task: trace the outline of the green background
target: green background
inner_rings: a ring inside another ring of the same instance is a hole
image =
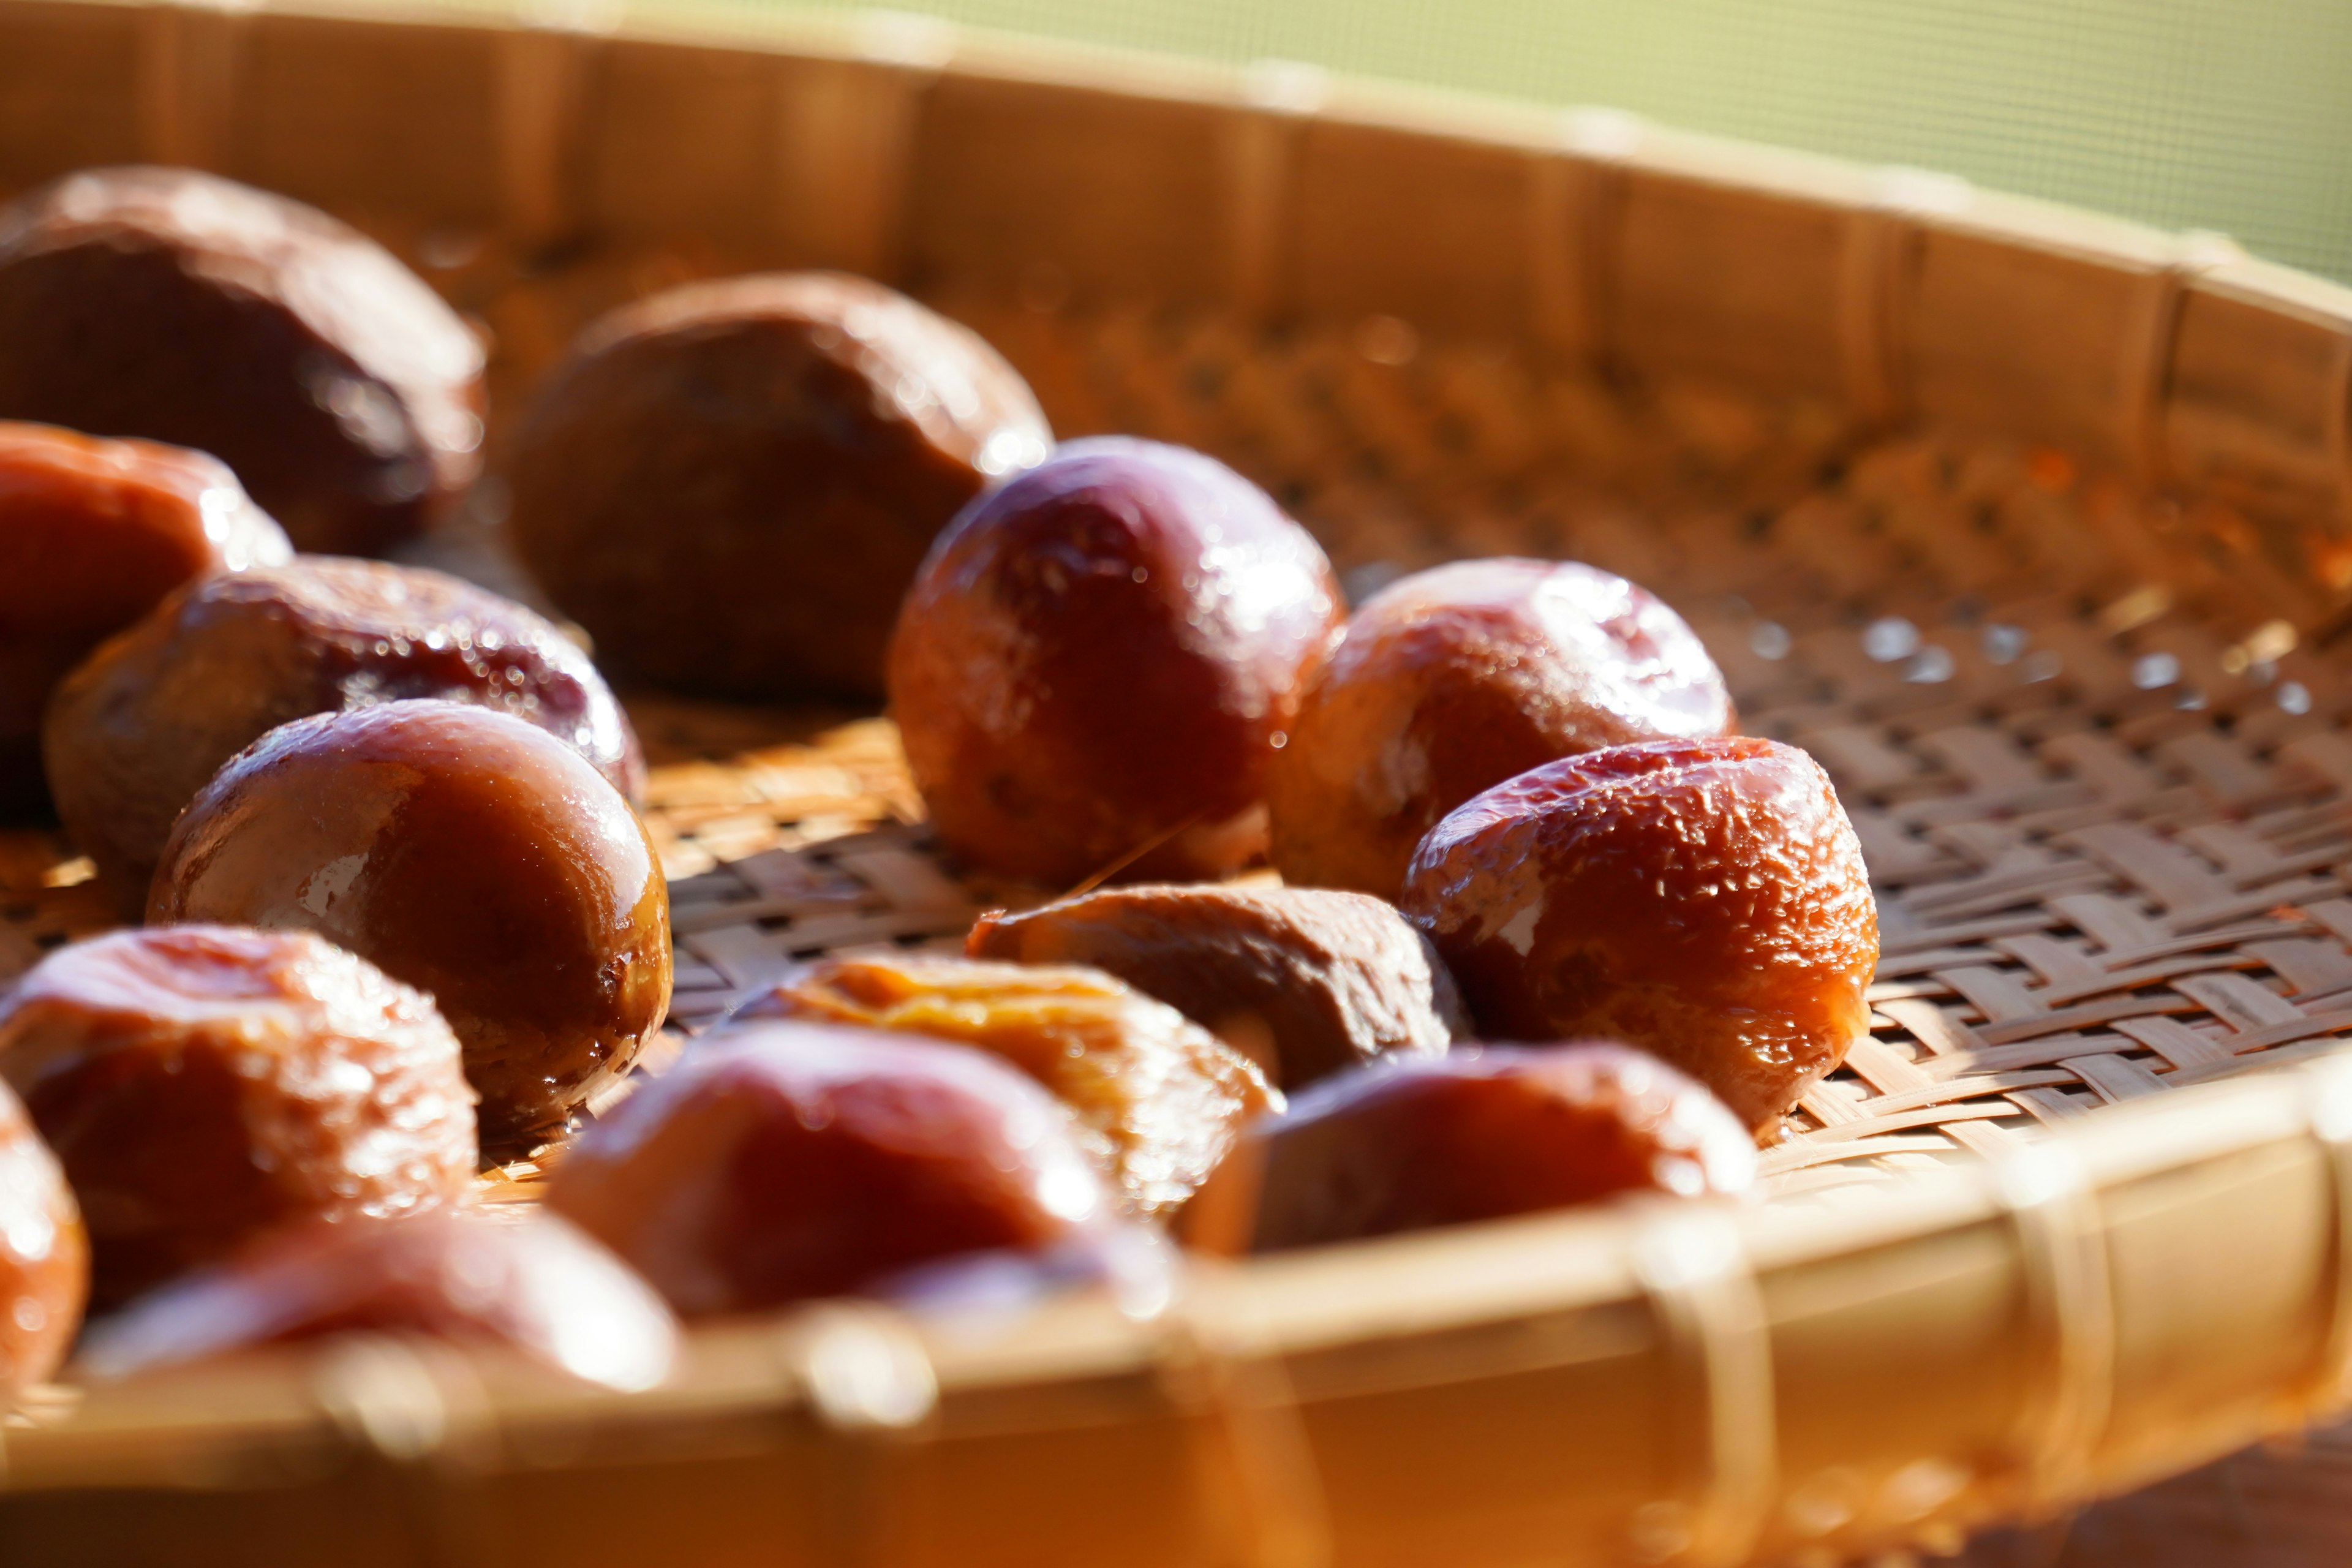
[[[2352,0],[921,0],[895,6],[992,28],[1237,62],[1271,58],[1311,62],[1342,72],[1496,93],[1540,103],[1607,105],[1689,129],[1765,141],[1871,163],[1908,164],[1959,174],[1985,185],[2105,210],[2168,227],[2220,229],[2258,254],[2352,281]],[[802,12],[856,9],[802,3]]]

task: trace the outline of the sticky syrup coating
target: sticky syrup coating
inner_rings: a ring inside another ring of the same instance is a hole
[[[642,794],[645,763],[626,716],[584,651],[528,607],[437,571],[345,558],[308,556],[192,584],[90,658],[59,685],[43,731],[52,795],[68,832],[131,911],[139,910],[175,817],[226,761],[270,730],[301,717],[422,697],[479,704],[515,715],[567,742],[633,800]]]
[[[79,1212],[57,1158],[41,1140],[22,1101],[0,1080],[0,1409],[31,1386],[47,1381],[64,1362],[80,1323],[89,1285],[89,1247]]]
[[[740,1312],[858,1290],[922,1264],[998,1251],[1043,1255],[1104,1223],[1109,1199],[1072,1136],[1069,1112],[1026,1077],[982,1052],[906,1037],[793,1022],[736,1026],[698,1043],[674,1068],[627,1099],[573,1142],[548,1184],[545,1203],[621,1255],[688,1318]]]
[[[945,956],[907,953],[827,958],[739,1005],[734,1019],[793,1018],[926,1036],[979,1047],[1013,1064],[1048,1089],[1076,1113],[1078,1143],[1108,1175],[1123,1212],[1140,1218],[1162,1217],[1182,1203],[1223,1158],[1247,1119],[1282,1101],[1256,1065],[1179,1013],[1097,970],[979,962]]]
[[[1735,716],[1721,677],[1699,639],[1669,606],[1628,580],[1581,563],[1500,558],[1454,562],[1401,580],[1370,597],[1349,620],[1342,639],[1308,682],[1288,746],[1275,758],[1268,778],[1272,858],[1287,882],[1352,889],[1395,900],[1417,843],[1445,814],[1485,789],[1559,757],[1643,740],[1719,735],[1730,730]]]
[[[900,599],[936,533],[987,483],[1044,458],[1051,433],[1029,389],[1011,365],[972,332],[877,282],[834,273],[760,275],[686,286],[625,308],[593,324],[536,397],[514,439],[510,536],[554,600],[593,633],[604,656],[652,680],[754,699],[812,693],[879,696],[883,651]]]
[[[418,532],[454,502],[478,469],[483,349],[458,316],[389,252],[342,223],[299,203],[190,169],[131,166],[79,171],[0,209],[0,418],[37,420],[100,435],[144,437],[215,454],[301,550],[374,554]]]
[[[65,1171],[81,1206],[94,1256],[93,1301],[107,1306],[231,1253],[265,1230],[304,1219],[394,1215],[453,1199],[466,1190],[478,1165],[473,1108],[456,1039],[428,998],[309,932],[193,926],[114,932],[52,952],[0,998],[0,1077],[17,1092]]]
[[[1187,1243],[1213,1252],[1273,1251],[1564,1208],[1633,1191],[1688,1196],[1748,1193],[1758,1172],[1754,1143],[1742,1121],[1704,1087],[1651,1055],[1611,1043],[1534,1047],[1468,1046],[1440,1058],[1385,1061],[1327,1079],[1252,1129],[1244,1145],[1183,1215]]]
[[[306,719],[273,730],[224,767],[178,820],[150,890],[148,922],[209,921],[314,930],[434,996],[464,1047],[466,1073],[480,1095],[484,1142],[502,1150],[555,1128],[604,1080],[626,1068],[665,1018],[672,976],[667,889],[654,849],[629,803],[572,748],[513,716],[476,706],[413,700]]]
[[[1801,750],[1766,739],[1737,737],[1648,742],[1587,753],[1542,766],[1476,796],[1439,823],[1416,852],[1401,907],[1444,956],[1484,1036],[1493,1039],[1616,1038],[1650,1050],[1706,1085],[1764,1137],[1777,1137],[1778,1119],[1868,1030],[1864,994],[1879,955],[1875,907],[1857,839],[1825,773]]]
[[[1468,1024],[1451,978],[1423,937],[1378,898],[1328,889],[1200,885],[1145,885],[1102,889],[1018,913],[997,910],[982,915],[966,940],[969,956],[1031,964],[1076,964],[1095,967],[1174,1007],[1255,1061],[1286,1092],[1379,1056],[1442,1054]]]
[[[677,1352],[677,1323],[660,1297],[608,1250],[558,1215],[532,1212],[492,1213],[459,1205],[394,1218],[319,1220],[268,1233],[233,1258],[165,1285],[92,1330],[76,1360],[78,1373],[114,1380],[255,1347],[354,1332],[412,1334],[467,1344],[505,1344],[584,1380],[625,1390],[649,1387],[665,1376]]]
[[[1322,550],[1259,489],[1215,460],[1178,447],[1108,437],[1067,443],[1044,464],[974,501],[940,538],[908,594],[889,655],[889,698],[915,777],[943,843],[972,865],[1050,886],[1067,886],[1115,865],[1128,879],[1214,879],[1264,851],[1266,765],[1287,740],[1306,666],[1320,654],[1339,619],[1339,601]]]
[[[58,680],[102,640],[135,622],[174,588],[209,574],[289,558],[291,549],[278,526],[248,500],[226,465],[205,454],[149,442],[101,440],[52,426],[0,421],[0,813],[30,814],[47,801],[38,751],[42,712]]]

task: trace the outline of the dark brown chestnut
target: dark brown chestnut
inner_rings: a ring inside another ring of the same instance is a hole
[[[107,637],[137,621],[176,587],[213,574],[289,559],[291,548],[278,525],[248,500],[226,465],[205,454],[149,442],[100,440],[48,426],[0,422],[0,812],[34,811],[46,800],[38,745],[43,710],[58,679]]]
[[[436,571],[343,558],[303,556],[290,563],[194,583],[91,658],[60,684],[45,724],[44,747],[52,792],[68,831],[134,911],[141,908],[173,820],[224,763],[271,729],[298,718],[416,697],[477,703],[515,715],[567,742],[633,799],[643,791],[643,759],[625,715],[584,652],[545,619],[518,604]]]
[[[474,1119],[457,1041],[428,998],[310,933],[185,926],[116,932],[52,952],[0,998],[0,1079],[16,1089],[75,1189],[94,1252],[93,1301],[107,1306],[232,1252],[265,1230],[305,1218],[396,1215],[457,1198],[478,1165]]]
[[[1380,1062],[1326,1080],[1296,1099],[1286,1113],[1260,1121],[1181,1218],[1187,1244],[1213,1252],[1271,1251],[1558,1209],[1623,1193],[1646,1191],[1686,1196],[1745,1193],[1757,1178],[1756,1147],[1742,1122],[1700,1084],[1646,1053],[1603,1043],[1548,1047],[1466,1047],[1444,1057]]]
[[[1070,1137],[1070,1112],[1022,1073],[978,1050],[877,1032],[793,1023],[742,1024],[709,1037],[575,1141],[555,1170],[545,1202],[627,1259],[685,1316],[740,1312],[860,1289],[919,1265],[998,1250],[1044,1254],[1104,1223],[1108,1202],[1091,1164]]]
[[[483,1141],[503,1147],[551,1130],[608,1078],[625,1069],[665,1019],[671,973],[667,886],[644,827],[622,795],[573,749],[511,715],[478,706],[412,700],[301,720],[272,731],[225,766],[179,819],[157,870],[147,911],[150,924],[205,921],[315,930],[434,996],[464,1047],[466,1072],[480,1094]]]
[[[1338,595],[1323,551],[1259,489],[1213,458],[1172,446],[1107,437],[1066,444],[1048,461],[974,501],[940,538],[908,594],[890,650],[889,697],[912,770],[943,843],[977,867],[1057,887],[1113,868],[1132,879],[1214,878],[1242,866],[1265,848],[1265,777],[1271,760],[1286,743],[1307,667],[1320,655],[1339,616]]]
[[[1423,938],[1389,905],[1362,894],[1310,889],[1148,885],[1103,889],[1020,913],[992,911],[981,917],[966,941],[971,956],[1034,964],[1082,964],[1099,969],[1175,1007],[1255,1061],[1286,1091],[1385,1054],[1441,1054],[1467,1026],[1454,983]]]
[[[294,1342],[345,1332],[414,1334],[467,1344],[503,1343],[584,1380],[623,1389],[645,1389],[666,1376],[677,1345],[676,1322],[659,1297],[606,1249],[553,1214],[499,1213],[453,1205],[407,1216],[311,1221],[270,1232],[232,1258],[163,1286],[92,1330],[76,1359],[79,1373],[113,1380],[267,1344]]]
[[[683,287],[629,306],[594,323],[538,395],[517,434],[511,468],[511,532],[519,550],[558,604],[590,630],[605,658],[655,681],[753,698],[805,693],[879,694],[883,649],[898,605],[934,535],[987,482],[1043,458],[1051,436],[1034,398],[1013,367],[974,334],[878,283],[833,273],[751,276]]]
[[[0,1407],[48,1377],[63,1363],[79,1325],[89,1286],[89,1244],[78,1206],[56,1157],[42,1141],[17,1095],[0,1079]]]
[[[1778,1136],[1778,1119],[1868,1030],[1865,993],[1879,954],[1874,902],[1856,836],[1826,774],[1802,750],[1769,740],[1737,737],[1647,742],[1595,752],[1544,765],[1476,796],[1444,819],[1416,851],[1401,907],[1446,960],[1483,1034],[1496,1039],[1617,1038],[1650,1050],[1706,1085],[1764,1137]]]
[[[143,437],[206,451],[223,459],[301,550],[373,554],[420,531],[466,488],[478,466],[483,353],[472,331],[418,279],[373,240],[310,206],[194,170],[137,166],[84,170],[30,193],[0,212],[0,418],[37,420],[101,435]]]
[[[1670,607],[1624,578],[1580,563],[1504,558],[1456,562],[1398,581],[1372,596],[1349,620],[1342,638],[1307,683],[1287,746],[1273,762],[1267,783],[1274,861],[1287,881],[1397,897],[1415,846],[1445,814],[1481,791],[1559,757],[1637,741],[1725,733],[1734,718],[1722,679],[1699,639]]]

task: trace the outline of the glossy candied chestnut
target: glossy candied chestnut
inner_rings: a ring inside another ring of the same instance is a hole
[[[44,726],[44,748],[52,791],[68,832],[135,910],[141,905],[174,819],[225,762],[271,729],[299,718],[417,697],[476,703],[515,715],[567,742],[633,799],[643,791],[643,757],[625,715],[583,650],[529,608],[435,570],[333,557],[303,556],[289,563],[194,583],[91,658],[59,685]]]
[[[1020,375],[977,335],[878,283],[834,273],[760,275],[688,285],[631,305],[593,324],[537,395],[514,439],[509,529],[518,549],[557,603],[592,632],[605,658],[664,683],[758,699],[808,692],[878,695],[883,649],[900,599],[937,531],[991,480],[1043,458],[1051,433]]]
[[[624,797],[572,749],[517,718],[482,707],[435,701],[402,701],[298,721],[272,731],[225,766],[180,818],[159,864],[147,910],[151,925],[199,921],[314,930],[434,996],[465,1049],[465,1071],[480,1095],[483,1141],[502,1148],[554,1129],[599,1086],[625,1069],[665,1019],[672,975],[666,882],[646,831]]]
[[[793,1023],[764,1023],[710,1037],[581,1134],[549,1181],[545,1203],[619,1253],[688,1317],[738,1312],[858,1290],[926,1263],[999,1250],[1045,1254],[1104,1221],[1108,1202],[1093,1166],[1072,1138],[1069,1111],[1025,1077],[982,1052],[900,1036]]]
[[[1504,558],[1456,562],[1401,580],[1370,597],[1349,620],[1342,639],[1308,681],[1287,747],[1274,760],[1268,780],[1272,859],[1290,883],[1354,889],[1394,900],[1418,842],[1445,814],[1480,792],[1549,760],[1644,740],[1721,735],[1734,717],[1722,679],[1699,639],[1670,607],[1624,578],[1580,563]]]
[[[1417,850],[1401,907],[1446,960],[1482,1032],[1493,1039],[1618,1038],[1654,1052],[1706,1085],[1763,1136],[1776,1136],[1778,1119],[1868,1030],[1864,993],[1878,957],[1875,905],[1855,834],[1825,773],[1801,750],[1769,740],[1738,737],[1648,742],[1596,752],[1541,766],[1475,797],[1441,821]]]
[[[944,956],[897,953],[828,958],[740,1004],[733,1019],[794,1018],[925,1035],[978,1047],[1010,1061],[1050,1089],[1076,1112],[1082,1145],[1107,1173],[1123,1210],[1139,1217],[1160,1217],[1182,1203],[1223,1157],[1245,1120],[1281,1100],[1254,1063],[1176,1012],[1097,970],[988,963]]]
[[[1140,885],[1091,892],[1021,913],[992,911],[981,917],[966,941],[970,956],[1034,964],[1079,964],[1099,969],[1184,1013],[1251,1058],[1286,1091],[1376,1057],[1441,1054],[1468,1026],[1451,978],[1424,939],[1386,902],[1360,894],[1312,889]]]
[[[232,1252],[266,1229],[305,1218],[394,1215],[452,1199],[467,1189],[478,1163],[473,1107],[457,1042],[429,998],[310,933],[197,926],[116,932],[52,952],[0,998],[0,1076],[17,1091],[66,1173],[85,1216],[94,1256],[93,1300],[109,1305]]]
[[[1045,463],[973,502],[940,538],[907,597],[889,655],[889,698],[912,771],[943,843],[976,867],[1057,887],[1112,869],[1131,879],[1216,878],[1265,850],[1264,781],[1269,762],[1286,742],[1306,667],[1321,653],[1339,617],[1339,598],[1322,550],[1257,487],[1205,455],[1156,443],[1106,437],[1068,443]]]
[[[1468,1047],[1441,1058],[1381,1063],[1328,1079],[1298,1097],[1285,1114],[1262,1121],[1182,1216],[1187,1244],[1212,1252],[1272,1251],[1569,1207],[1622,1193],[1645,1191],[1688,1196],[1747,1192],[1758,1172],[1755,1146],[1743,1122],[1701,1085],[1648,1054],[1606,1043],[1541,1047]]]
[[[56,1157],[41,1140],[19,1098],[0,1080],[0,1410],[31,1386],[47,1380],[65,1359],[79,1329],[89,1285],[89,1245],[79,1211]]]
[[[302,550],[373,554],[419,531],[467,486],[478,465],[483,350],[463,321],[390,252],[313,207],[190,169],[137,166],[83,170],[28,194],[0,212],[0,418],[37,420],[102,435],[144,437],[215,454]]]
[[[105,638],[137,621],[176,587],[216,573],[288,560],[291,549],[278,525],[251,503],[227,468],[208,455],[148,442],[98,439],[51,426],[0,421],[0,811],[34,810],[46,799],[38,749],[42,712],[58,680]]]
[[[124,1377],[267,1344],[299,1342],[343,1332],[404,1333],[471,1344],[503,1343],[587,1381],[624,1389],[648,1388],[665,1376],[676,1354],[677,1325],[662,1299],[605,1248],[553,1214],[492,1212],[460,1205],[394,1218],[310,1221],[268,1233],[233,1257],[162,1287],[92,1330],[76,1360],[77,1370],[100,1379]]]

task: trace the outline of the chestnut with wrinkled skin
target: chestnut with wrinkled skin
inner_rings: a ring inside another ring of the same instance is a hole
[[[1417,843],[1447,813],[1481,791],[1557,757],[1644,740],[1721,735],[1735,717],[1721,676],[1691,628],[1662,601],[1621,577],[1580,563],[1500,558],[1457,562],[1404,578],[1373,595],[1349,619],[1341,640],[1308,682],[1287,747],[1275,759],[1268,779],[1272,859],[1289,883],[1351,889],[1395,900]]]
[[[1746,1193],[1758,1173],[1754,1144],[1742,1122],[1705,1088],[1652,1056],[1616,1045],[1586,1043],[1547,1047],[1466,1047],[1443,1058],[1378,1063],[1325,1081],[1295,1100],[1286,1114],[1262,1121],[1182,1217],[1185,1240],[1201,1251],[1273,1251],[1563,1208],[1623,1193],[1647,1191],[1686,1196]]]
[[[975,1047],[1006,1059],[1043,1084],[1077,1114],[1080,1144],[1108,1175],[1124,1211],[1140,1218],[1160,1217],[1182,1203],[1222,1159],[1246,1119],[1282,1101],[1254,1063],[1176,1012],[1098,971],[1008,964],[912,953],[830,957],[738,1005],[731,1020],[796,1018],[929,1036]]]
[[[473,705],[402,701],[298,721],[272,731],[225,766],[180,818],[160,862],[147,908],[150,924],[206,921],[315,931],[433,995],[464,1047],[466,1074],[479,1092],[482,1141],[502,1148],[555,1128],[604,1081],[625,1069],[665,1018],[672,975],[667,887],[646,832],[621,795],[572,749],[515,717]]]
[[[59,686],[45,726],[45,753],[54,797],[68,831],[135,912],[141,906],[175,817],[225,762],[273,728],[299,718],[417,697],[481,704],[519,717],[569,743],[633,800],[643,792],[644,763],[627,718],[585,653],[541,616],[511,601],[434,570],[341,558],[310,557],[194,584],[88,660]]]
[[[1090,1163],[1071,1138],[1069,1112],[1019,1072],[979,1051],[869,1031],[791,1023],[739,1026],[707,1039],[575,1140],[548,1184],[545,1204],[612,1247],[688,1318],[740,1312],[858,1290],[928,1262],[1003,1250],[1043,1255],[1103,1222],[1108,1201]]]
[[[606,1249],[563,1219],[543,1213],[491,1214],[460,1205],[396,1218],[320,1220],[270,1232],[227,1260],[169,1283],[92,1330],[76,1361],[77,1371],[96,1378],[119,1379],[261,1345],[300,1342],[344,1332],[406,1333],[470,1344],[504,1343],[586,1381],[632,1390],[651,1386],[667,1374],[677,1349],[677,1323],[660,1297]]]
[[[900,599],[936,533],[988,482],[1044,458],[1051,435],[1031,392],[1007,362],[973,333],[877,282],[833,273],[760,275],[688,285],[629,306],[594,323],[538,395],[515,438],[510,535],[553,599],[593,633],[604,656],[654,681],[755,699],[816,692],[878,696],[883,650]]]
[[[190,926],[110,933],[51,953],[0,1000],[0,1078],[16,1089],[64,1169],[83,1212],[94,1256],[93,1302],[106,1306],[229,1254],[263,1231],[300,1219],[394,1215],[453,1199],[465,1192],[478,1163],[473,1112],[457,1041],[429,998],[310,933]]]
[[[1339,600],[1323,551],[1257,487],[1203,454],[1154,443],[1108,437],[1066,444],[1045,463],[973,502],[940,538],[908,594],[890,650],[889,699],[912,771],[942,842],[976,867],[1061,887],[1116,866],[1129,879],[1207,879],[1237,869],[1265,848],[1264,784],[1269,763],[1287,740],[1307,666],[1320,655],[1339,616]]]
[[[1099,969],[1178,1009],[1250,1058],[1286,1091],[1380,1056],[1442,1054],[1468,1026],[1453,981],[1424,939],[1388,904],[1362,894],[1310,889],[1155,885],[1104,889],[1019,913],[983,913],[966,941],[970,956],[1034,964],[1081,964]]]
[[[108,436],[139,436],[207,451],[223,459],[301,550],[374,554],[421,531],[464,490],[478,467],[483,352],[470,330],[429,288],[373,241],[312,207],[191,169],[131,166],[79,171],[0,208],[0,418],[37,420]]]
[[[1416,851],[1401,907],[1445,958],[1483,1034],[1497,1039],[1618,1038],[1653,1052],[1706,1084],[1764,1137],[1777,1136],[1778,1119],[1868,1030],[1864,993],[1879,954],[1875,907],[1857,839],[1826,774],[1803,751],[1769,740],[1738,737],[1650,742],[1600,751],[1547,764],[1478,795],[1444,819]]]
[[[277,524],[250,502],[226,467],[207,455],[148,442],[100,440],[48,426],[0,422],[0,813],[37,811],[47,800],[38,744],[43,710],[58,680],[104,639],[135,622],[174,589],[194,578],[289,559],[291,548]]]
[[[77,1205],[57,1159],[40,1139],[24,1105],[4,1081],[0,1081],[0,1409],[33,1385],[47,1381],[66,1358],[80,1322],[89,1284],[89,1243]]]

